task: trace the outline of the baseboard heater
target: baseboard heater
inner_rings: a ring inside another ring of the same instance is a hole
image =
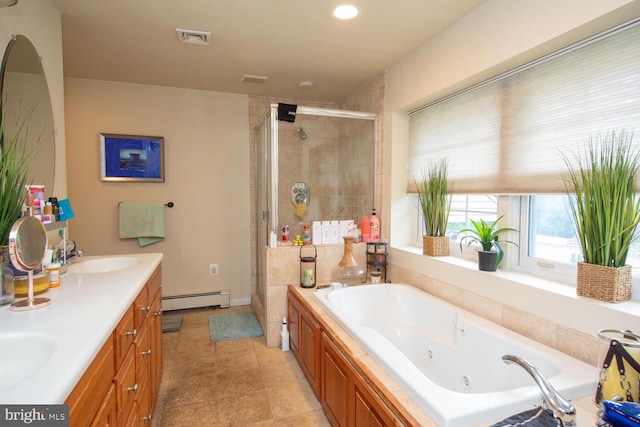
[[[220,308],[228,308],[230,305],[230,295],[228,289],[222,289],[222,290],[210,292],[171,296],[163,296],[162,299],[163,311],[167,311],[194,308],[214,306],[220,306]]]

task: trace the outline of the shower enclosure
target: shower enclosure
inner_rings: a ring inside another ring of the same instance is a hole
[[[273,104],[254,130],[255,168],[255,295],[265,304],[265,276],[263,254],[272,230],[281,241],[284,226],[288,226],[291,241],[297,236],[303,236],[303,225],[311,225],[311,221],[353,219],[358,223],[364,214],[369,215],[376,203],[375,192],[375,163],[377,114],[322,108],[297,106],[294,122],[278,120],[278,104]],[[299,194],[306,188],[306,193]]]

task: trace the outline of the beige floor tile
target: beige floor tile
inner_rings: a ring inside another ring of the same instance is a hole
[[[255,368],[259,367],[255,352],[251,351],[245,352],[224,353],[216,356],[216,362],[215,373],[217,374],[229,371],[237,371]]]
[[[188,377],[184,378],[180,381],[175,381],[170,385],[165,402],[165,408],[193,403],[216,400],[218,387],[216,380],[216,375],[211,374],[209,375]]]
[[[209,427],[218,425],[217,414],[217,409],[215,401],[204,402],[181,405],[168,408],[164,413],[160,425],[163,427]]]
[[[291,351],[283,352],[276,348],[267,348],[263,336],[215,343],[210,342],[208,322],[209,316],[251,310],[249,306],[224,309],[196,309],[171,312],[184,315],[180,331],[163,334],[163,375],[152,423],[152,427],[231,426],[268,427],[287,426],[330,426]]]
[[[239,426],[245,426],[249,424],[273,419],[269,401],[264,390],[238,397],[236,396],[222,398],[218,400],[218,415],[219,425],[232,427]]]
[[[281,387],[269,389],[268,394],[275,420],[296,415],[302,415],[306,413],[321,409],[321,405],[308,383],[294,383],[288,384],[284,383]]]
[[[256,368],[246,370],[225,372],[216,376],[216,381],[218,385],[218,398],[237,397],[265,390],[265,385],[260,370]]]
[[[300,415],[283,418],[276,421],[278,427],[330,427],[331,425],[321,409]]]

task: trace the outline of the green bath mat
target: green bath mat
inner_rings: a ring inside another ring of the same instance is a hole
[[[253,312],[237,312],[228,314],[214,315],[209,317],[209,321],[210,337],[212,342],[216,342],[235,339],[250,337],[262,336],[263,334],[256,316]]]

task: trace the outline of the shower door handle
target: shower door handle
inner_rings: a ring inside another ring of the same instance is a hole
[[[267,210],[263,210],[262,213],[262,217],[263,221],[268,222],[270,218],[270,212]]]

